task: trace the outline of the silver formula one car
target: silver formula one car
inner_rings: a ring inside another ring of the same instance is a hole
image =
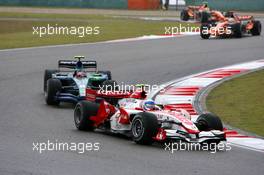
[[[180,109],[176,110],[172,109],[168,106],[161,106],[155,105],[155,102],[151,100],[147,100],[132,98],[122,98],[116,107],[108,103],[103,99],[100,104],[87,101],[81,101],[75,106],[74,119],[76,127],[80,130],[93,130],[97,128],[103,130],[126,135],[133,138],[134,141],[139,144],[151,144],[155,141],[161,142],[166,141],[180,140],[192,143],[218,143],[226,140],[221,120],[216,116],[212,114],[203,114],[199,116],[196,122],[192,122],[190,116],[187,111]]]
[[[97,89],[105,83],[109,83],[111,80],[111,71],[97,71],[97,65],[96,61],[88,61],[82,60],[85,56],[76,56],[75,59],[77,60],[59,60],[58,63],[59,70],[45,70],[44,77],[44,91],[46,103],[49,105],[57,105],[61,102],[77,103],[78,101],[86,99],[86,88],[93,89]]]

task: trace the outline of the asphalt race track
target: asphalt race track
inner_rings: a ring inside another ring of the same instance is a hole
[[[99,68],[112,70],[113,77],[120,82],[131,83],[143,83],[158,84],[192,74],[210,69],[237,63],[259,59],[263,59],[264,53],[264,37],[245,37],[241,39],[221,39],[201,40],[199,36],[187,36],[183,37],[157,40],[138,41],[104,44],[104,43],[29,49],[0,51],[0,175],[39,175],[54,174],[95,175],[106,174],[110,175],[125,174],[167,175],[176,174],[217,174],[221,175],[264,174],[264,154],[257,152],[232,146],[232,151],[212,153],[205,151],[178,151],[171,154],[159,145],[149,146],[143,146],[137,145],[129,139],[100,133],[80,132],[75,129],[73,118],[73,106],[65,105],[58,107],[47,106],[44,101],[43,88],[43,72],[45,68],[56,68],[58,59],[70,59],[75,55],[84,55],[98,61]],[[32,142],[47,142],[48,140],[62,142],[100,142],[100,151],[86,152],[82,154],[68,151],[47,151],[41,154],[32,150]]]

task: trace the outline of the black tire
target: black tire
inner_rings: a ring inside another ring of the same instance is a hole
[[[252,29],[251,30],[251,34],[254,36],[258,36],[262,33],[261,32],[262,27],[260,21],[254,21],[254,24]]]
[[[105,74],[108,76],[108,80],[112,80],[112,78],[111,71],[98,71],[98,73]]]
[[[78,130],[85,131],[92,131],[95,129],[93,125],[93,121],[92,121],[88,119],[92,116],[96,116],[97,113],[99,108],[99,104],[94,103],[87,101],[80,101],[76,106],[74,112],[74,119],[75,125]]]
[[[103,82],[102,85],[103,90],[109,91],[113,91],[116,90],[116,92],[119,88],[118,87],[118,83],[114,80],[107,80]]]
[[[208,12],[204,11],[202,13],[201,11],[200,18],[200,22],[203,23],[208,23],[209,22],[209,18],[210,16]]]
[[[242,36],[242,27],[240,23],[235,23],[237,24],[233,24],[231,27],[233,32],[233,36],[236,38],[241,38]]]
[[[47,90],[47,83],[48,79],[52,78],[52,74],[56,73],[57,72],[59,71],[57,70],[45,70],[44,73],[44,78],[43,89],[45,93]]]
[[[208,33],[204,33],[205,30],[210,31],[210,25],[208,24],[202,24],[200,30],[200,35],[202,39],[209,39],[210,37],[210,33],[206,34]]]
[[[223,125],[221,119],[217,116],[213,114],[209,113],[205,113],[207,114],[202,114],[197,118],[196,125],[200,131],[204,131],[217,130],[223,131]]]
[[[139,113],[133,118],[131,127],[132,135],[133,139],[137,144],[148,145],[152,144],[154,142],[153,137],[155,137],[158,131],[158,122],[157,117],[153,114],[145,112],[141,112],[143,113]]]
[[[185,9],[181,11],[180,18],[182,21],[188,21],[189,19],[189,15],[187,10]]]
[[[62,86],[61,81],[58,79],[57,79],[52,78],[47,81],[47,91],[45,93],[45,99],[47,104],[50,105],[58,105],[60,102],[59,101],[55,99],[56,94],[61,90]]]

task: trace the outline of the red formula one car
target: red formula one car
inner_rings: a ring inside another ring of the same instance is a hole
[[[261,29],[262,27],[260,21],[254,19],[254,18],[255,17],[246,15],[247,16],[241,16],[237,15],[232,12],[222,13],[218,11],[212,11],[208,16],[206,21],[201,25],[200,35],[203,39],[207,39],[211,36],[228,37],[233,37],[240,38],[244,35],[246,34],[250,34],[254,36],[257,36],[261,34]]]
[[[207,3],[205,3],[199,6],[189,6],[182,10],[180,14],[180,19],[183,21],[187,21],[191,19],[195,19],[194,20],[199,22],[203,22],[204,19],[202,18],[207,17],[203,15],[205,11],[206,12],[209,12],[210,10]]]
[[[196,122],[192,122],[189,113],[182,109],[174,109],[169,105],[156,105],[153,100],[146,100],[144,91],[134,92],[130,94],[121,94],[120,98],[117,104],[113,105],[103,99],[99,103],[88,101],[81,101],[76,105],[74,113],[74,119],[77,129],[82,130],[91,131],[95,129],[100,129],[108,132],[122,134],[131,137],[137,144],[151,144],[155,141],[161,142],[163,141],[180,140],[192,143],[212,143],[217,144],[221,141],[225,141],[226,139],[221,120],[217,116],[210,114],[203,114],[199,116]],[[117,98],[117,94],[113,94],[109,93],[108,98],[114,97]]]

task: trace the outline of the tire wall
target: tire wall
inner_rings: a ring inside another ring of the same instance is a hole
[[[207,1],[210,8],[212,9],[226,11],[230,10],[245,11],[264,11],[264,0],[205,0]],[[186,1],[186,5],[201,5],[204,0],[184,0]]]
[[[71,7],[90,8],[102,8],[123,9],[127,9],[127,1],[129,0],[0,0],[0,5],[13,6],[37,6],[56,7]]]

